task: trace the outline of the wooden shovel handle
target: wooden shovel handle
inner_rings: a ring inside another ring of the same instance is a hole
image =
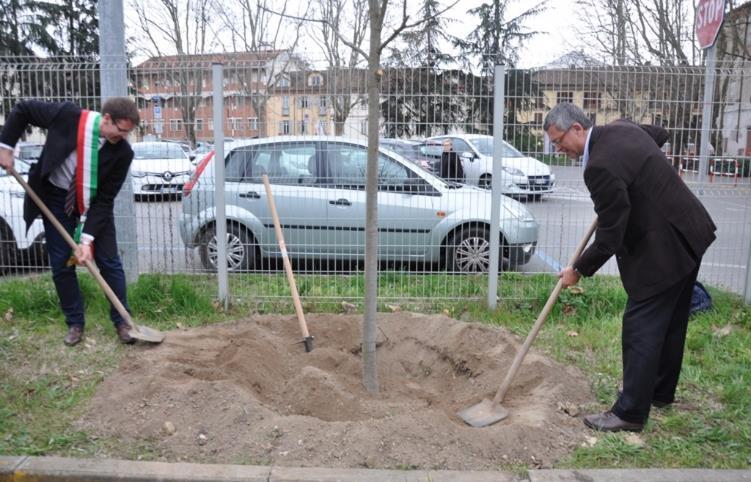
[[[304,315],[295,280],[282,231],[271,189],[268,177],[265,173],[262,178],[267,196],[268,205],[273,219],[276,234],[281,253],[286,274],[290,286],[297,317],[304,340],[310,337]]]
[[[15,169],[11,166],[8,171],[22,186],[48,220],[57,230],[74,252],[79,247],[67,231],[48,208],[27,182],[19,175]],[[92,275],[100,285],[109,300],[119,313],[131,326],[135,326],[128,312],[91,261],[86,261],[84,264]]]
[[[512,365],[503,382],[499,388],[493,400],[493,406],[501,403],[525,356],[553,307],[563,287],[562,281],[560,278],[557,283],[520,350],[514,358]],[[571,258],[569,262],[569,267],[577,260],[588,243],[597,226],[597,218],[595,217]]]

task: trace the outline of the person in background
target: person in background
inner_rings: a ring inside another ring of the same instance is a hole
[[[443,142],[443,150],[440,167],[440,177],[446,180],[461,183],[465,183],[463,167],[461,160],[458,154],[453,149],[453,145],[451,139],[445,139]]]
[[[601,431],[641,431],[649,417],[650,406],[663,407],[673,403],[681,369],[692,292],[703,255],[715,238],[716,227],[707,211],[676,173],[660,149],[669,136],[664,128],[653,126],[640,126],[624,119],[602,126],[594,126],[581,109],[570,103],[560,103],[549,112],[544,123],[544,129],[557,150],[575,159],[582,155],[583,175],[598,217],[594,241],[571,266],[565,267],[559,274],[565,288],[576,284],[582,276],[592,276],[610,257],[615,256],[627,298],[622,324],[623,387],[610,410],[583,417],[586,426]]]
[[[10,169],[13,165],[13,149],[28,125],[47,129],[47,138],[39,159],[29,171],[28,183],[78,244],[74,252],[48,219],[44,219],[46,246],[53,275],[53,279],[68,329],[63,343],[72,347],[82,340],[84,332],[84,304],[76,276],[75,265],[94,260],[105,280],[128,311],[125,275],[117,248],[113,209],[115,197],[121,189],[134,155],[127,138],[140,122],[138,109],[133,101],[124,97],[114,97],[105,102],[100,113],[83,109],[70,102],[57,103],[28,100],[17,103],[7,118],[0,136],[0,167]],[[115,308],[111,307],[110,315],[122,343],[133,343],[128,322],[122,318]],[[24,219],[28,227],[41,212],[27,194],[24,201]]]

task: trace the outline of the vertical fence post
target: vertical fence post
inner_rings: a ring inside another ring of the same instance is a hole
[[[497,307],[497,294],[499,273],[500,249],[500,241],[499,237],[500,226],[501,181],[503,142],[503,118],[505,95],[505,65],[495,65],[494,88],[493,129],[493,157],[491,187],[491,215],[490,238],[490,258],[487,299],[488,309],[493,310]]]
[[[101,97],[102,103],[110,97],[123,96],[128,96],[127,67],[127,59],[125,51],[123,0],[101,0],[98,4],[99,27],[100,33],[99,47],[100,51],[100,73]],[[138,280],[138,247],[137,230],[132,227],[136,225],[135,206],[130,171],[115,201],[115,226],[119,241],[118,245],[127,282],[132,283]]]
[[[712,123],[713,103],[716,73],[716,46],[714,45],[706,49],[705,74],[701,131],[701,136],[699,160],[699,194],[703,194],[708,169],[708,165],[710,138],[710,132]]]
[[[227,229],[225,195],[224,137],[223,126],[223,67],[221,63],[212,63],[213,105],[214,133],[214,148],[215,152],[214,159],[215,199],[217,252],[218,296],[219,300],[223,303],[225,310],[229,307],[227,254]]]
[[[749,253],[747,261],[746,270],[746,277],[744,291],[744,297],[745,303],[751,305],[751,243],[749,243]]]

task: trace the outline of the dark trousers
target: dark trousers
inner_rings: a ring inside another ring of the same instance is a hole
[[[682,363],[692,291],[698,272],[700,259],[697,268],[683,279],[664,292],[642,301],[628,299],[623,317],[622,336],[623,378],[623,389],[622,394],[612,407],[612,411],[623,420],[634,423],[646,423],[653,400],[668,403],[673,403]]]
[[[83,326],[85,322],[84,315],[84,304],[77,278],[75,266],[65,266],[72,253],[72,249],[54,226],[45,217],[44,221],[46,245],[54,282],[66,323],[70,326],[76,325]],[[102,276],[129,313],[130,311],[127,304],[125,275],[120,258],[117,252],[115,237],[114,219],[112,219],[101,235],[94,240],[94,260]],[[64,210],[66,191],[46,182],[42,197],[46,205],[72,237],[77,223],[76,218],[66,215]],[[118,325],[125,320],[111,304],[110,316],[114,324]]]

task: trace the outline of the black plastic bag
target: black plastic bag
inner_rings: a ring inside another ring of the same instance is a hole
[[[704,286],[700,282],[696,281],[693,287],[692,300],[691,298],[690,314],[706,311],[712,308],[712,300],[710,295]]]

